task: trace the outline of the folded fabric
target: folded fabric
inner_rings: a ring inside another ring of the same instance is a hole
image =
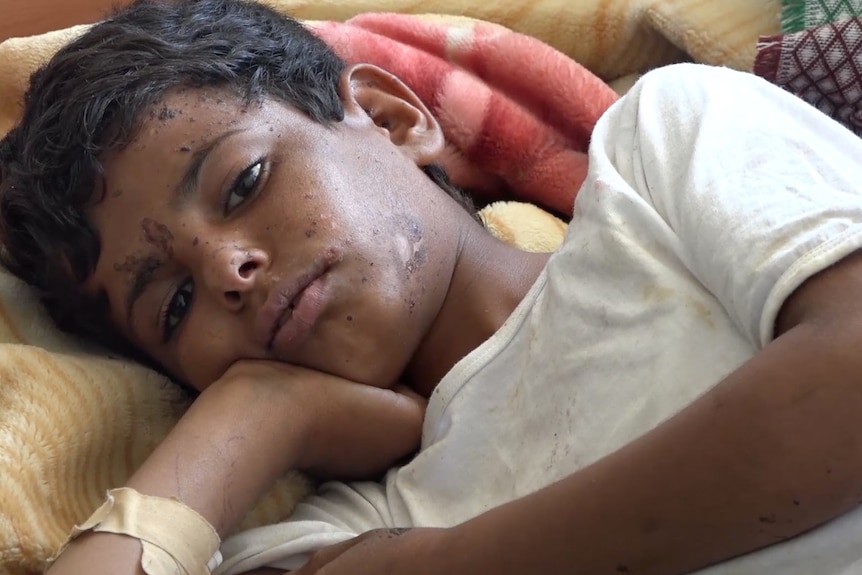
[[[862,18],[862,0],[785,0],[782,20],[784,33],[760,38],[754,69],[755,73],[793,93],[862,136]]]

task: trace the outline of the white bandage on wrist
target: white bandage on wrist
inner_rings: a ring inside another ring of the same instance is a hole
[[[214,528],[199,514],[177,499],[143,495],[130,488],[119,488],[108,491],[107,500],[82,524],[74,527],[66,544],[60,552],[73,540],[87,531],[116,533],[140,539],[143,549],[141,565],[147,575],[208,575],[223,561],[219,551],[220,539]]]

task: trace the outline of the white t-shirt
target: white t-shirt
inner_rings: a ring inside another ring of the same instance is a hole
[[[234,574],[263,564],[289,569],[302,565],[310,552],[371,529],[393,526],[450,526],[548,485],[623,446],[681,410],[771,341],[774,321],[783,302],[801,282],[862,246],[862,141],[803,102],[750,75],[695,65],[677,65],[650,73],[604,115],[595,130],[590,148],[590,172],[577,200],[565,244],[553,256],[531,290],[500,331],[457,364],[438,385],[428,404],[420,453],[408,465],[390,472],[382,483],[331,483],[299,506],[291,521],[239,534],[224,543],[225,562],[217,572]],[[706,569],[702,573],[831,575],[862,572],[862,511],[856,511],[794,540]]]

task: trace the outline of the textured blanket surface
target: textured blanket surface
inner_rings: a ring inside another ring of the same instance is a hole
[[[779,32],[779,0],[551,0],[490,2],[471,0],[267,0],[276,7],[313,21],[319,33],[349,59],[375,61],[406,78],[440,118],[449,144],[447,167],[457,179],[487,199],[520,198],[567,213],[585,166],[583,154],[593,121],[615,96],[582,67],[532,39],[514,35],[497,26],[453,17],[414,18],[374,15],[362,16],[345,25],[336,24],[365,11],[456,14],[496,22],[549,43],[600,77],[625,86],[630,76],[667,63],[688,59],[749,70],[753,62],[757,36]],[[28,288],[0,273],[0,478],[0,575],[38,573],[74,523],[82,520],[100,503],[107,488],[123,483],[174,423],[186,407],[186,400],[174,386],[150,370],[108,356],[54,330]],[[0,43],[0,134],[14,125],[29,73],[83,28]],[[551,250],[560,242],[566,223],[533,206],[516,203],[496,203],[482,210],[482,220],[497,236],[528,249]],[[244,527],[274,521],[286,515],[310,485],[296,474],[286,477],[247,518]],[[572,100],[569,90],[582,96]]]
[[[782,33],[761,38],[754,67],[755,73],[795,94],[862,136],[862,17],[862,0],[785,0],[782,18]]]

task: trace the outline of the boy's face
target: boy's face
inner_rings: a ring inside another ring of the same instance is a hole
[[[443,141],[436,124],[415,126],[420,116],[396,107],[398,96],[371,101],[373,121],[356,101],[346,102],[346,120],[326,128],[285,104],[270,100],[245,105],[228,91],[189,89],[172,92],[147,113],[136,139],[123,150],[104,156],[104,197],[87,210],[101,237],[102,251],[89,288],[107,292],[113,321],[125,335],[175,376],[202,390],[238,359],[279,359],[372,385],[391,385],[407,364],[445,296],[448,278],[445,230],[446,195],[416,167],[438,153]],[[365,78],[362,84],[347,84],[359,90],[373,89],[374,82]]]

